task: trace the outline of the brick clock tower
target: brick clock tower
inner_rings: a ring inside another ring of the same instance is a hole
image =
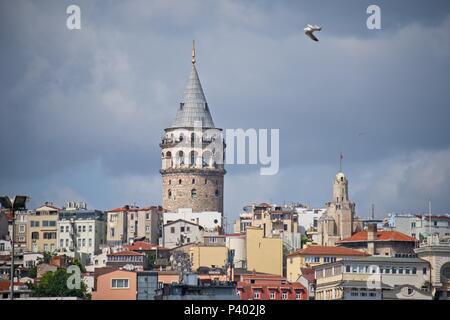
[[[162,187],[163,193],[162,198],[163,208],[171,212],[175,212],[180,208],[191,208],[193,212],[216,211],[223,214],[223,208],[224,176],[226,172],[224,168],[224,155],[225,145],[221,129],[215,127],[210,112],[199,78],[195,65],[196,59],[195,46],[192,48],[192,68],[187,83],[183,98],[178,108],[175,120],[170,127],[166,128],[160,145],[161,149],[162,164],[160,172],[162,176]]]

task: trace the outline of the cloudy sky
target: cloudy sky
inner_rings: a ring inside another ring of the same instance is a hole
[[[173,1],[50,1],[0,0],[0,144],[0,193],[11,195],[18,193],[31,195],[31,208],[49,200],[60,206],[67,201],[85,201],[92,207],[103,209],[129,204],[145,205],[161,203],[160,153],[158,144],[164,129],[174,119],[190,69],[191,41],[197,39],[197,67],[215,124],[222,128],[280,128],[280,172],[273,176],[260,176],[258,165],[228,165],[225,183],[225,214],[231,220],[237,217],[243,205],[263,201],[281,203],[300,202],[321,208],[331,197],[332,180],[339,167],[339,153],[344,155],[343,169],[349,179],[351,199],[356,202],[358,215],[367,216],[373,202],[380,217],[389,212],[425,212],[430,198],[435,213],[450,213],[450,1]],[[66,6],[76,3],[81,9],[81,30],[67,30],[66,25]],[[381,7],[382,30],[368,30],[366,8],[374,2]],[[323,26],[318,44],[304,36],[302,29],[307,22]]]

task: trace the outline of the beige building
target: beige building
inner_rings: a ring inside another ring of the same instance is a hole
[[[290,250],[296,250],[301,248],[301,234],[298,223],[298,214],[294,207],[273,205],[274,204],[261,203],[261,204],[244,207],[245,212],[241,214],[239,218],[235,221],[234,228],[236,233],[244,233],[248,226],[259,227],[263,229],[265,237],[278,237],[282,238],[284,245]]]
[[[224,267],[226,263],[228,253],[228,249],[223,245],[216,245],[199,244],[193,246],[189,248],[189,255],[192,266],[192,271],[198,271],[199,267],[220,268]]]
[[[441,300],[450,300],[450,237],[440,237],[438,233],[428,237],[425,242],[421,244],[419,248],[415,249],[415,252],[419,258],[423,259],[429,262],[431,266],[431,279],[430,279],[434,298]]]
[[[170,212],[176,212],[180,208],[192,208],[193,212],[215,211],[223,213],[224,170],[224,152],[225,146],[222,135],[222,129],[216,128],[211,117],[210,110],[203,91],[195,65],[195,49],[193,49],[192,69],[186,87],[183,98],[178,108],[174,122],[166,129],[160,145],[162,163],[160,172],[162,176],[162,187],[163,191],[162,200],[164,209]]]
[[[22,252],[27,251],[27,240],[28,230],[29,226],[28,217],[31,213],[27,211],[20,211],[15,213],[15,250],[18,252]]]
[[[333,196],[331,201],[326,204],[326,213],[319,219],[318,230],[318,245],[334,246],[337,241],[350,237],[355,232],[362,230],[362,224],[360,220],[355,217],[355,204],[349,200],[348,193],[348,181],[344,173],[338,172],[335,177],[333,184]]]
[[[348,260],[343,260],[314,267],[315,271],[316,284],[315,297],[316,300],[383,300],[400,299],[423,300],[433,298],[429,289],[430,273],[430,267],[427,261],[415,258],[403,258],[381,257],[372,256],[372,257],[357,258]]]
[[[287,278],[288,281],[293,282],[297,281],[301,275],[301,268],[309,268],[328,263],[339,261],[343,259],[348,259],[366,256],[368,256],[368,254],[364,252],[343,247],[325,246],[309,246],[288,255],[286,260]]]
[[[377,255],[395,257],[415,257],[414,249],[416,248],[418,241],[412,237],[397,231],[392,231],[378,230],[376,224],[372,223],[368,225],[367,230],[358,232],[348,238],[343,239],[336,242],[337,246],[350,248],[352,249],[364,251],[372,255]]]
[[[141,241],[145,239],[157,245],[160,234],[159,236],[159,228],[162,212],[162,208],[158,206],[153,206],[142,208],[135,206],[125,205],[123,207],[112,209],[107,212],[107,243],[111,246],[119,246],[125,244],[130,244],[134,241],[137,240]]]
[[[247,227],[246,234],[247,269],[247,270],[283,276],[283,243],[281,238],[277,237],[273,237],[269,238],[264,236],[264,232],[263,228],[253,227]]]
[[[60,209],[47,202],[46,204],[38,208],[28,216],[27,231],[27,247],[28,251],[37,252],[55,252],[57,248],[57,224],[59,217],[58,216]]]

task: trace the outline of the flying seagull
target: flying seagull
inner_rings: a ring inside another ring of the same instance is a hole
[[[306,35],[310,37],[311,39],[315,41],[320,41],[314,35],[313,33],[316,31],[321,31],[322,28],[316,25],[312,25],[308,24],[307,25],[304,29]]]

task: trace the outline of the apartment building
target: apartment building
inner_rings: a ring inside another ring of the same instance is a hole
[[[316,282],[316,287],[315,300],[380,300],[403,299],[432,299],[430,288],[430,265],[427,261],[416,258],[400,258],[390,257],[373,256],[347,260],[342,260],[314,267]]]
[[[376,224],[369,224],[367,230],[358,232],[354,234],[350,237],[336,242],[337,246],[350,248],[352,249],[364,251],[372,255],[377,255],[395,257],[410,257],[415,256],[414,249],[418,246],[418,241],[412,237],[397,231],[392,231],[378,230]]]
[[[277,275],[263,274],[265,275],[253,273],[255,274],[243,275],[237,285],[237,291],[241,300],[307,300],[308,298],[307,290],[304,286],[297,282],[292,283],[287,281],[286,278]]]
[[[279,237],[264,237],[264,228],[255,227],[251,226],[246,228],[246,242],[247,264],[247,270],[283,276],[283,240]]]
[[[370,255],[365,252],[344,247],[326,246],[310,246],[299,250],[288,255],[286,260],[287,280],[292,282],[297,281],[301,275],[301,270],[304,268],[310,268],[319,265],[339,261],[343,259],[348,259],[356,257],[362,257]]]
[[[180,219],[173,221],[168,223],[164,225],[163,230],[163,241],[162,245],[168,248],[172,248],[180,246],[191,243],[196,243],[203,242],[204,228],[200,225],[196,223]]]
[[[404,215],[392,214],[387,219],[386,226],[396,231],[401,232],[415,238],[420,241],[424,241],[428,236],[437,234],[441,238],[450,236],[450,215],[416,215],[408,214]]]
[[[142,208],[135,206],[125,205],[124,207],[112,209],[107,212],[107,243],[111,246],[119,246],[125,244],[130,244],[135,241],[142,240],[146,240],[156,244],[160,236],[159,230],[161,222],[162,208],[159,206],[153,206]]]
[[[59,217],[59,213],[60,209],[56,207],[51,203],[45,203],[45,204],[35,209],[28,217],[26,242],[27,240],[27,250],[34,252],[55,252],[57,248],[57,224]]]
[[[73,252],[75,256],[82,260],[83,264],[90,264],[92,257],[101,253],[102,249],[106,244],[106,216],[104,212],[97,210],[88,210],[85,205],[83,209],[79,209],[68,207],[59,212],[59,220],[57,223],[57,247],[59,252]]]

